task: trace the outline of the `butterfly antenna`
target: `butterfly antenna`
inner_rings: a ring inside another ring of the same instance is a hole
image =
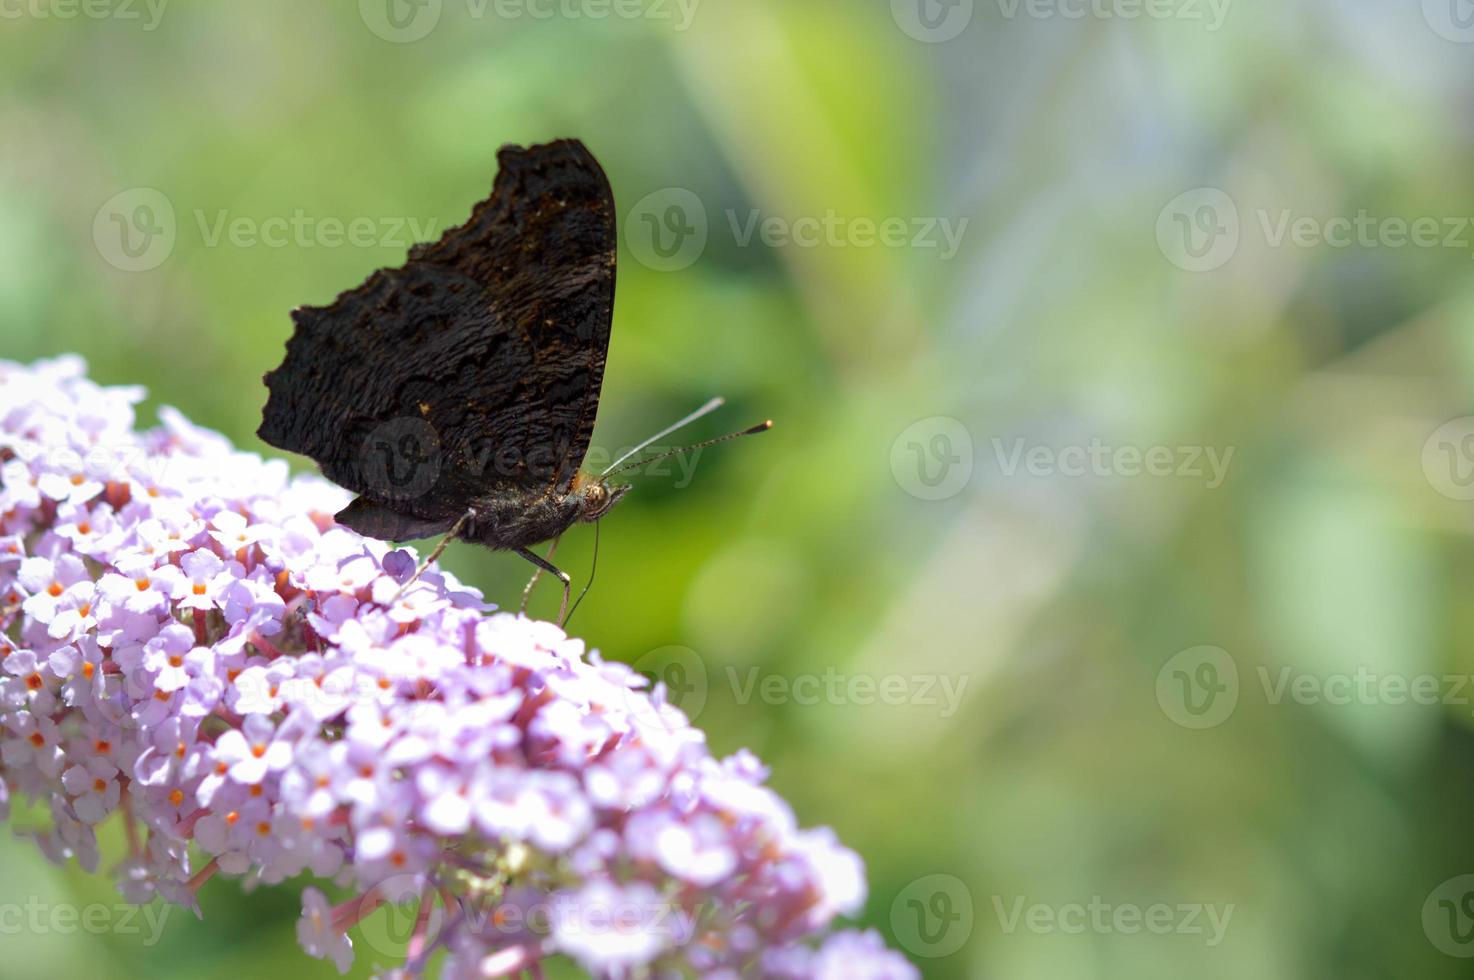
[[[626,460],[640,452],[655,442],[714,411],[725,403],[725,399],[719,396],[712,399],[696,410],[668,427],[645,440],[622,455],[600,474],[601,478],[613,472]]]
[[[740,431],[730,433],[689,446],[674,449],[638,460],[612,472],[615,474],[639,467],[672,456],[705,448],[709,446],[742,437],[767,431],[773,424],[770,419]],[[601,476],[611,475],[611,471],[607,470]]]
[[[595,520],[595,542],[593,550],[593,557],[590,574],[579,596],[563,621],[562,627],[565,631],[569,622],[590,589],[596,573],[599,544],[599,530],[601,522]]]

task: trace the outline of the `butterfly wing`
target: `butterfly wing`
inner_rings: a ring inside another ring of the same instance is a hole
[[[316,459],[327,477],[361,496],[355,507],[363,531],[382,537],[397,524],[424,534],[449,526],[475,498],[500,488],[530,494],[567,492],[588,449],[598,404],[612,319],[616,245],[613,195],[603,169],[581,142],[566,140],[540,146],[502,149],[493,194],[475,208],[469,220],[434,242],[413,247],[404,267],[380,270],[327,307],[304,307],[294,312],[295,330],[282,365],[265,377],[270,393],[259,434],[266,443]]]

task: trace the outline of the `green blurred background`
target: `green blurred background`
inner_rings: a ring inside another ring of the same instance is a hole
[[[700,456],[694,473],[647,474],[602,527],[600,573],[572,628],[605,653],[667,678],[719,753],[752,747],[806,825],[829,824],[867,860],[872,891],[864,918],[934,978],[1469,976],[1474,751],[1469,542],[1474,475],[1474,184],[1474,36],[1467,0],[1392,5],[1371,0],[955,0],[620,0],[371,0],[330,4],[0,0],[0,358],[22,360],[78,350],[102,382],[147,384],[152,406],[169,403],[256,451],[263,372],[278,363],[296,304],[320,304],[405,253],[409,223],[457,224],[491,185],[497,146],[579,135],[610,172],[623,225],[618,298],[596,446],[617,451],[719,392],[732,403],[691,437],[774,417],[772,434]],[[175,914],[155,946],[129,931],[9,930],[0,937],[0,977],[332,976],[294,948],[297,885],[252,895],[222,880],[204,889],[205,922]],[[49,868],[26,842],[0,841],[0,907],[115,902],[107,879]],[[494,600],[514,605],[527,571],[518,559],[456,545],[446,563]],[[564,538],[561,563],[583,582],[593,542],[589,528]],[[354,967],[370,973],[389,925]],[[1131,460],[1162,446],[1155,476]]]

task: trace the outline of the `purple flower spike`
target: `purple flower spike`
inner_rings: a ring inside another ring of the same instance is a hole
[[[96,826],[123,811],[129,851],[116,870],[120,891],[133,903],[160,898],[198,911],[202,885],[222,875],[271,884],[310,872],[297,932],[302,950],[347,972],[356,954],[349,932],[386,903],[413,902],[415,928],[396,976],[420,976],[433,960],[449,978],[540,974],[542,960],[565,957],[596,977],[675,976],[912,980],[918,972],[872,933],[828,932],[835,917],[858,914],[867,895],[862,862],[827,830],[801,830],[751,754],[713,760],[700,730],[622,664],[603,661],[553,625],[490,610],[479,594],[434,567],[401,596],[417,557],[333,524],[348,495],[319,479],[290,480],[282,463],[262,461],[165,409],[160,430],[135,432],[132,409],[142,392],[94,386],[77,357],[23,366],[0,361],[0,820],[14,796],[49,808],[51,827],[29,833],[50,859],[98,866]],[[375,963],[391,953],[369,947]]]

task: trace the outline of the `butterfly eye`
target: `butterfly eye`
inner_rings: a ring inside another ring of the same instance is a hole
[[[603,515],[610,505],[610,496],[606,486],[600,483],[593,483],[584,491],[583,512],[583,520],[595,520]]]

